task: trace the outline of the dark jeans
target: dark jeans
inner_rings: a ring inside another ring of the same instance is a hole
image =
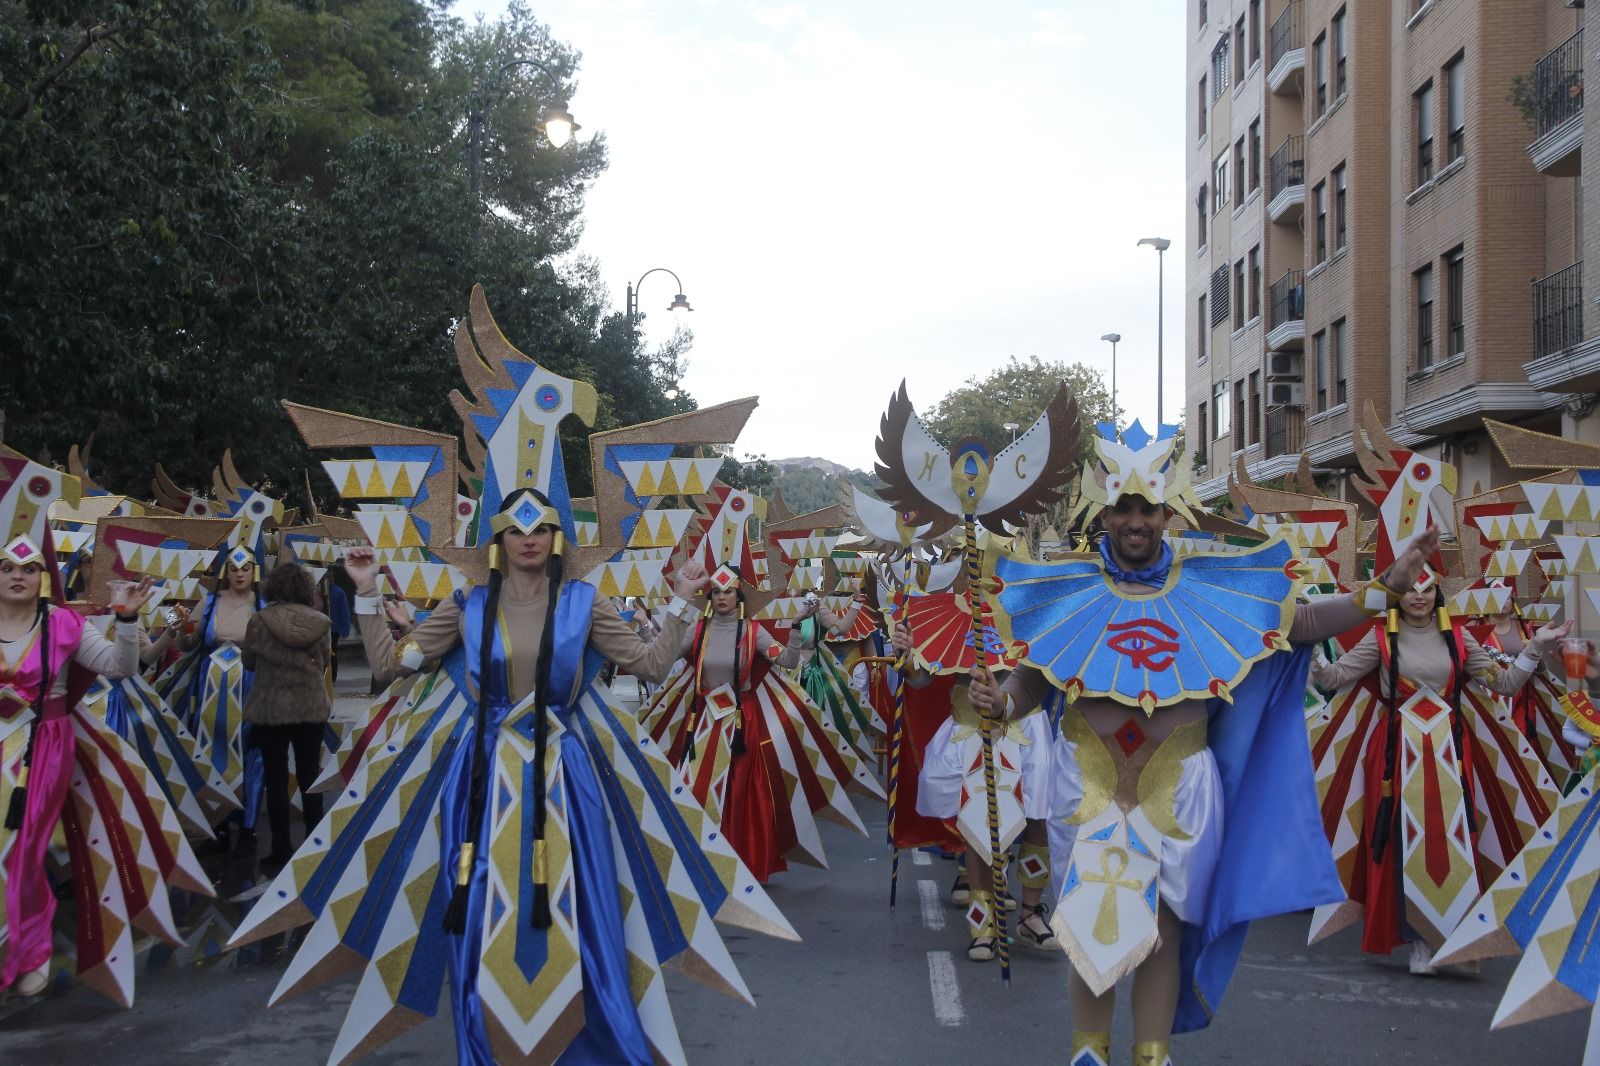
[[[285,863],[293,854],[289,833],[288,752],[293,747],[296,777],[301,791],[304,820],[308,831],[320,821],[323,813],[323,799],[320,793],[308,791],[318,776],[325,723],[315,722],[284,725],[253,725],[253,743],[263,754],[264,788],[272,837],[269,859]]]

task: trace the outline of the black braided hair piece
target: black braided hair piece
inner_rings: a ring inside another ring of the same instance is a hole
[[[40,684],[34,700],[34,720],[30,723],[23,761],[23,780],[12,790],[4,820],[4,828],[11,830],[22,829],[26,806],[26,792],[27,776],[33,757],[38,728],[43,719],[46,697],[54,681],[50,671],[50,628],[48,620],[49,602],[41,597],[37,607],[36,623],[40,628],[39,644],[40,652]]]
[[[535,734],[535,790],[534,829],[536,850],[543,850],[547,815],[547,785],[545,765],[549,729],[548,718],[548,693],[554,646],[554,631],[564,568],[561,555],[553,554],[547,564],[548,586],[546,614],[537,660],[535,698],[536,709]],[[532,923],[535,929],[548,929],[552,923],[549,901],[548,885],[542,876],[535,876]],[[543,875],[543,863],[538,861],[536,874]]]
[[[1390,609],[1391,624],[1386,635],[1389,645],[1388,681],[1387,694],[1380,683],[1379,697],[1387,713],[1385,719],[1385,742],[1383,784],[1386,793],[1380,798],[1375,819],[1372,845],[1373,859],[1381,861],[1395,828],[1394,777],[1397,763],[1400,731],[1397,691],[1400,653],[1397,626],[1393,624],[1395,608]]]
[[[470,740],[473,745],[468,808],[468,818],[462,847],[471,847],[475,856],[487,792],[488,767],[483,739],[487,726],[487,707],[493,644],[503,577],[497,566],[490,571],[480,629],[478,691],[474,715],[474,730]],[[457,933],[464,931],[471,876],[470,870],[463,881],[459,875],[442,922],[447,932]]]
[[[1452,663],[1452,680],[1450,698],[1451,729],[1463,791],[1469,834],[1476,834],[1478,829],[1474,795],[1469,786],[1470,772],[1464,752],[1464,721],[1461,710],[1462,691],[1464,686],[1463,666],[1453,627],[1449,630],[1441,629],[1440,634],[1446,645]],[[1436,591],[1436,612],[1443,609],[1442,591]]]

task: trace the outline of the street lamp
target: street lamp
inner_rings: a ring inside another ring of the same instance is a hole
[[[518,58],[500,65],[489,77],[487,84],[483,78],[475,79],[468,118],[468,144],[469,190],[475,205],[481,207],[481,169],[485,146],[488,114],[495,95],[503,89],[502,78],[510,70],[523,66],[536,68],[547,76],[559,95],[561,91],[560,77],[541,61],[530,58]],[[560,94],[557,104],[548,109],[541,124],[550,143],[556,150],[564,147],[581,127],[572,116],[567,99]],[[476,241],[477,226],[474,222],[474,237]]]
[[[1016,441],[1016,434],[1020,427],[1020,423],[1008,422],[1003,423],[1002,429],[1010,432],[1012,443]]]
[[[1137,242],[1139,246],[1150,245],[1158,251],[1158,340],[1157,407],[1156,430],[1159,434],[1164,414],[1163,395],[1163,355],[1164,327],[1163,312],[1164,252],[1170,247],[1171,241],[1165,238],[1144,238]]]
[[[1116,346],[1122,338],[1120,334],[1113,332],[1102,335],[1100,339],[1111,343],[1112,347],[1111,403],[1112,405],[1113,425],[1118,428],[1118,434],[1120,438],[1120,419],[1117,404],[1117,367]]]
[[[684,323],[686,314],[693,311],[684,293],[682,284],[676,273],[667,268],[658,267],[647,271],[637,282],[629,285],[626,292],[626,316],[631,325],[638,315],[637,292],[643,281],[653,273],[662,272],[670,274],[674,279],[679,290],[667,310],[673,312],[680,324]]]

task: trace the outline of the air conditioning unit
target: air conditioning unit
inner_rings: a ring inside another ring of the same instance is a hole
[[[1272,351],[1267,353],[1267,378],[1300,381],[1303,376],[1303,356],[1301,352],[1287,351]]]
[[[1297,383],[1269,382],[1267,386],[1267,405],[1272,407],[1289,406],[1299,407],[1304,405],[1303,385]]]

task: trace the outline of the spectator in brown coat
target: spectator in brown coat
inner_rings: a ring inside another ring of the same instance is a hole
[[[286,864],[292,855],[289,832],[288,753],[292,746],[307,831],[321,820],[323,804],[321,794],[309,791],[319,772],[321,743],[331,707],[327,676],[331,647],[331,620],[313,606],[316,593],[309,573],[297,563],[281,562],[269,573],[261,589],[267,607],[252,615],[241,647],[245,669],[255,670],[255,680],[244,703],[243,716],[253,727],[252,743],[262,751],[265,791],[272,838],[270,854],[262,861],[263,870],[272,874]]]

